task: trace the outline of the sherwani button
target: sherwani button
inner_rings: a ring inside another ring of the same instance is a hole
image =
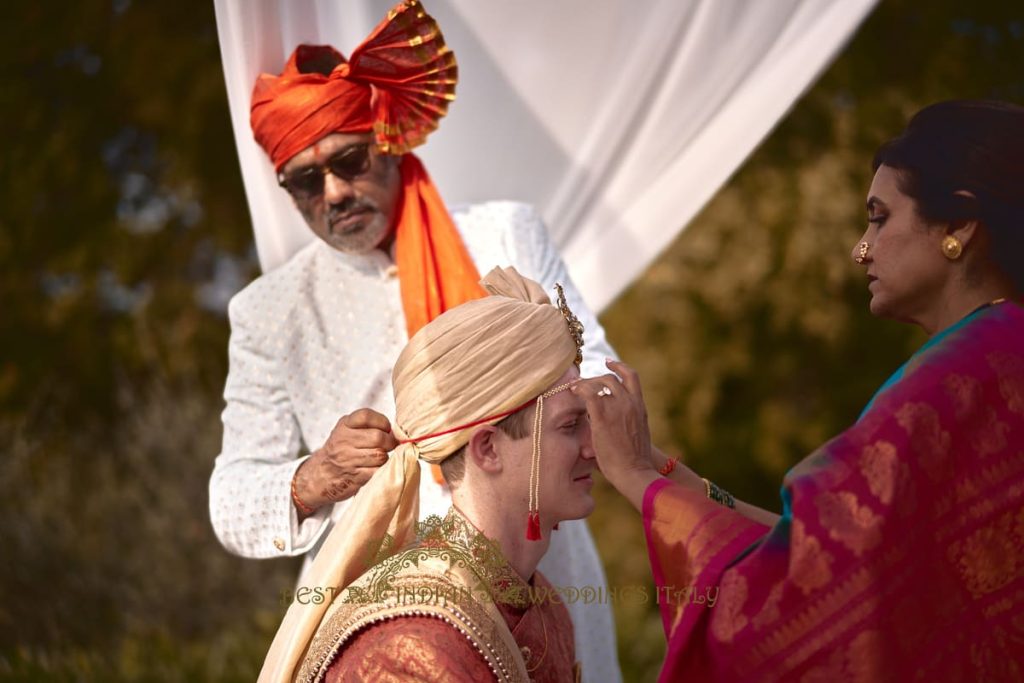
[[[280,551],[285,551],[285,542],[282,538],[278,537],[273,540],[274,546]]]

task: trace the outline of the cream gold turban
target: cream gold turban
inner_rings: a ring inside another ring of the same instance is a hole
[[[438,464],[467,443],[475,426],[495,423],[546,391],[578,357],[577,335],[561,310],[552,305],[541,287],[511,268],[493,270],[480,282],[492,296],[467,302],[442,314],[415,333],[401,354],[392,373],[397,411],[393,430],[402,444],[356,495],[340,520],[335,524],[307,575],[307,585],[346,587],[368,569],[368,559],[376,556],[386,535],[393,537],[395,552],[410,541],[418,518],[420,469],[417,459]],[[321,605],[292,603],[274,640],[260,676],[260,681],[290,681],[328,608],[326,600]]]

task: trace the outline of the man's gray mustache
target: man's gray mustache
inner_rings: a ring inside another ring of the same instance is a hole
[[[328,221],[332,223],[341,218],[351,213],[364,210],[377,211],[378,209],[376,203],[371,200],[365,199],[350,199],[331,207],[328,213]]]

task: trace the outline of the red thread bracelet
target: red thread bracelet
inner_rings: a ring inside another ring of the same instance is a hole
[[[291,498],[300,511],[306,516],[310,516],[314,514],[315,510],[307,505],[299,498],[296,487],[296,480],[294,475],[291,481]]]

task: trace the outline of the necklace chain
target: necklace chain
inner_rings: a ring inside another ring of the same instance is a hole
[[[544,650],[534,664],[532,668],[527,668],[527,673],[532,673],[538,669],[545,658],[549,648],[548,631],[543,609],[538,605],[539,616],[540,615],[544,637]]]

